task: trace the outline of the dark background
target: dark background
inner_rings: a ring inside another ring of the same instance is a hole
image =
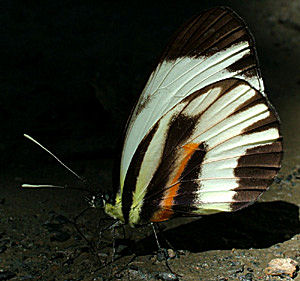
[[[77,172],[91,181],[93,190],[104,192],[111,189],[111,174],[114,151],[133,105],[140,94],[158,58],[175,30],[192,16],[207,8],[220,5],[230,6],[246,21],[256,40],[258,53],[267,94],[281,117],[284,142],[284,155],[283,166],[276,181],[263,196],[260,203],[237,213],[208,216],[198,221],[171,220],[164,232],[177,249],[187,250],[191,253],[171,261],[174,271],[186,276],[191,280],[236,280],[237,276],[231,265],[245,263],[245,271],[238,269],[240,279],[246,280],[248,264],[254,274],[253,280],[265,279],[264,269],[273,257],[289,257],[299,262],[299,233],[300,181],[296,177],[300,175],[300,79],[299,75],[300,55],[300,0],[166,1],[87,1],[65,0],[22,1],[8,0],[1,3],[1,48],[0,115],[0,243],[1,275],[5,269],[16,275],[15,280],[94,280],[99,263],[92,267],[93,257],[76,253],[87,244],[78,238],[78,231],[65,221],[73,218],[88,206],[83,194],[75,190],[20,190],[21,183],[49,183],[79,187],[79,182],[40,148],[23,137],[24,133],[30,134],[57,155]],[[151,256],[156,249],[154,237],[140,228],[126,231],[126,241],[134,241],[139,267],[147,272],[165,270],[161,264],[153,265]],[[99,238],[98,221],[103,215],[102,210],[92,210],[79,218],[78,225],[90,240]],[[128,257],[128,252],[115,266],[123,269]],[[54,240],[58,232],[68,236],[61,242]],[[100,253],[110,252],[112,245],[103,248],[101,244]],[[101,274],[110,275],[112,267],[108,266]]]
[[[154,66],[156,60],[175,30],[192,16],[204,9],[219,5],[228,5],[245,19],[256,39],[258,52],[267,92],[282,118],[289,118],[284,113],[289,111],[286,101],[297,98],[296,90],[300,83],[298,75],[299,53],[297,47],[300,27],[299,12],[291,13],[290,3],[285,5],[283,1],[144,1],[137,2],[123,1],[18,1],[12,0],[5,3],[2,17],[4,33],[2,37],[4,44],[1,61],[4,69],[4,78],[1,83],[0,110],[0,130],[1,134],[0,161],[2,171],[14,171],[7,174],[20,179],[26,179],[28,173],[47,164],[50,158],[36,146],[22,137],[23,133],[30,134],[72,166],[72,162],[95,159],[112,158],[116,144],[133,105],[141,92]]]

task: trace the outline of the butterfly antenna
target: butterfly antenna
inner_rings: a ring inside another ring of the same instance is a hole
[[[85,179],[81,177],[65,164],[56,156],[50,151],[42,145],[36,140],[30,136],[26,134],[24,134],[24,137],[30,140],[36,144],[48,153],[55,159],[65,168],[81,181],[84,183],[86,183],[86,181]],[[50,187],[65,188],[63,187],[49,185],[45,186],[41,185],[41,187]],[[30,185],[23,184],[22,187],[30,187]]]
[[[54,188],[63,189],[66,187],[62,186],[54,185],[46,184],[42,184],[36,185],[38,184],[22,184],[21,186],[24,188],[39,188],[37,189],[42,188],[40,189],[47,188]]]

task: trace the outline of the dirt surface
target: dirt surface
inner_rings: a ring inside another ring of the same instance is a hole
[[[300,280],[299,270],[292,276],[267,276],[264,270],[273,258],[290,258],[300,264],[300,86],[299,68],[300,58],[300,1],[265,0],[261,1],[192,1],[188,4],[171,2],[156,4],[151,1],[143,6],[105,3],[96,5],[82,4],[78,1],[66,1],[64,5],[45,0],[43,8],[37,4],[24,5],[14,0],[7,4],[4,19],[9,28],[5,38],[7,46],[3,53],[7,79],[2,86],[0,125],[3,138],[0,146],[1,158],[0,205],[0,280],[177,280],[270,280]],[[159,225],[162,231],[159,239],[165,249],[175,248],[175,252],[169,250],[169,265],[181,278],[171,274],[161,254],[157,254],[157,246],[150,226],[136,229],[118,227],[115,234],[116,242],[113,246],[111,228],[103,232],[99,238],[99,229],[111,225],[111,221],[99,220],[106,218],[101,210],[89,210],[78,218],[76,225],[89,242],[85,241],[72,223],[74,219],[87,205],[84,192],[73,190],[20,190],[20,183],[53,183],[75,187],[81,186],[74,178],[31,143],[24,142],[20,136],[27,129],[59,155],[79,173],[90,180],[92,190],[110,191],[113,162],[111,154],[118,135],[134,100],[145,82],[154,62],[167,40],[181,23],[202,9],[225,3],[238,12],[248,23],[256,39],[259,57],[268,95],[281,117],[285,151],[282,168],[275,182],[255,205],[236,213],[211,215],[198,219],[178,219]],[[86,81],[96,83],[101,92],[97,93]],[[111,262],[113,248],[115,249],[115,261]],[[91,247],[91,242],[98,246]]]

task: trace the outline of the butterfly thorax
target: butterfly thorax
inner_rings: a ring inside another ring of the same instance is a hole
[[[125,223],[124,217],[122,211],[121,195],[117,194],[116,199],[114,203],[115,204],[106,202],[105,201],[104,206],[105,213],[114,218],[119,220],[123,223]]]

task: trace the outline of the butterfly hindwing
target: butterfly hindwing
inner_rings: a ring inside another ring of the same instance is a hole
[[[186,98],[173,108],[159,120],[138,147],[128,171],[134,181],[125,180],[125,189],[124,194],[135,194],[128,200],[123,200],[123,213],[128,215],[128,220],[159,221],[166,220],[175,215],[197,215],[208,214],[223,211],[233,211],[254,202],[261,193],[266,190],[275,176],[280,166],[281,156],[281,138],[279,132],[279,122],[274,111],[269,107],[269,103],[265,97],[246,82],[238,79],[232,78],[212,84]],[[136,187],[127,193],[129,187]]]

